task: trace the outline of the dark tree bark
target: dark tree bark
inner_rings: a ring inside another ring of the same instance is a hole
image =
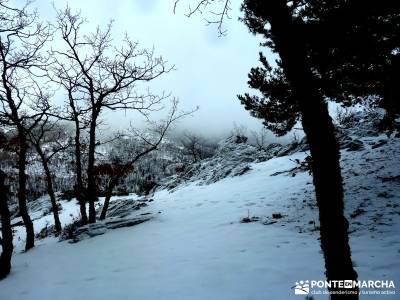
[[[89,223],[95,223],[96,221],[95,201],[97,200],[96,189],[96,184],[94,174],[95,154],[96,142],[96,138],[97,114],[95,110],[92,115],[89,136],[88,164],[87,171],[88,177],[87,194],[87,198],[89,205]]]
[[[271,38],[281,59],[284,72],[291,85],[295,99],[299,102],[301,112],[303,128],[309,142],[312,161],[313,180],[319,212],[321,241],[321,247],[323,251],[325,260],[326,274],[328,280],[357,280],[357,274],[353,267],[348,235],[348,223],[343,213],[343,190],[340,163],[340,154],[338,144],[335,137],[333,124],[328,112],[327,105],[319,91],[318,86],[306,59],[306,46],[300,34],[296,33],[292,15],[284,0],[264,1],[247,0],[244,7],[246,11],[246,5],[270,23]],[[358,299],[358,295],[337,295],[333,294],[330,299]],[[332,293],[339,290],[349,291],[349,289],[331,288]]]
[[[0,68],[1,72],[0,97],[1,106],[0,117],[2,123],[12,127],[17,131],[19,143],[18,158],[19,187],[18,196],[19,210],[27,232],[25,251],[31,249],[34,245],[34,235],[33,224],[29,216],[27,208],[27,192],[26,187],[27,177],[26,172],[27,138],[32,130],[43,117],[44,113],[49,109],[49,96],[45,88],[42,89],[42,82],[38,83],[38,78],[42,76],[48,65],[48,58],[42,50],[52,34],[50,27],[40,23],[37,13],[28,9],[28,5],[18,8],[2,4],[0,8],[0,25],[1,29],[0,44]]]
[[[136,162],[150,153],[158,149],[172,123],[181,118],[192,113],[193,111],[178,113],[177,108],[178,103],[175,98],[172,102],[172,106],[169,114],[164,124],[152,124],[154,127],[152,131],[158,135],[158,139],[151,141],[144,135],[140,135],[135,129],[133,136],[144,143],[140,146],[135,143],[135,149],[126,149],[129,158],[125,160],[125,162],[121,164],[113,164],[104,166],[98,166],[98,169],[93,176],[96,181],[96,177],[100,175],[106,175],[110,177],[107,185],[105,199],[100,217],[100,220],[105,220],[113,190],[120,182],[122,178],[126,177],[134,168]],[[120,156],[118,160],[122,159]]]
[[[29,215],[27,208],[27,192],[26,187],[27,179],[26,170],[27,142],[26,131],[20,121],[20,118],[18,114],[18,110],[14,103],[12,96],[11,90],[8,85],[6,78],[5,72],[3,72],[2,77],[3,85],[6,91],[7,98],[9,106],[11,110],[11,114],[10,118],[12,119],[17,128],[18,136],[18,182],[19,186],[18,191],[18,198],[19,212],[23,220],[26,230],[26,239],[25,252],[34,247],[34,231],[33,224]]]
[[[11,261],[13,250],[13,235],[12,231],[11,224],[10,214],[8,206],[8,189],[5,185],[5,174],[0,170],[0,210],[2,239],[0,240],[2,247],[2,252],[0,256],[0,280],[5,278],[9,274],[11,270]]]
[[[28,213],[26,201],[27,201],[27,195],[26,186],[27,178],[25,170],[26,168],[27,144],[26,131],[22,124],[21,119],[18,113],[18,109],[14,102],[11,89],[7,80],[5,56],[3,47],[0,47],[0,51],[2,58],[3,62],[2,83],[6,93],[7,101],[9,107],[11,112],[9,117],[13,124],[17,127],[19,147],[18,156],[18,181],[19,185],[18,194],[18,198],[19,212],[23,220],[27,233],[25,251],[27,251],[34,247],[34,231],[33,224]]]
[[[400,54],[396,55],[391,55],[390,64],[385,65],[385,74],[386,76],[384,82],[384,96],[380,104],[380,106],[384,109],[386,113],[381,125],[382,129],[387,130],[389,135],[394,131],[395,127],[396,119],[400,112],[400,90],[398,84],[400,81],[400,76],[399,72],[400,64]]]
[[[112,192],[115,187],[117,183],[116,181],[112,179],[107,187],[105,198],[105,199],[101,213],[99,220],[104,220],[106,217],[107,211],[109,206],[110,200],[112,196]]]
[[[18,165],[18,169],[19,185],[18,196],[19,212],[23,220],[24,224],[26,228],[26,235],[27,233],[26,239],[25,252],[34,247],[34,229],[33,224],[28,212],[27,207],[27,192],[26,185],[27,181],[26,168],[27,142],[24,132],[19,132],[19,142]]]
[[[49,118],[54,114],[50,113],[44,115],[42,119],[37,123],[35,128],[29,132],[28,138],[30,143],[34,146],[39,157],[44,171],[47,187],[47,192],[50,198],[54,220],[54,224],[56,232],[60,232],[62,228],[59,216],[59,211],[53,185],[53,175],[49,167],[53,158],[58,154],[71,146],[70,140],[63,127],[58,126],[57,121]]]
[[[86,203],[84,197],[84,188],[82,172],[81,150],[80,135],[80,125],[79,120],[77,115],[75,114],[74,120],[75,122],[75,154],[76,162],[75,160],[76,166],[76,196],[80,206],[81,220],[82,225],[88,224],[88,219],[86,211]]]
[[[54,220],[55,228],[57,232],[60,232],[62,229],[61,223],[59,217],[59,213],[53,186],[52,176],[49,168],[48,161],[40,146],[41,145],[36,145],[36,149],[41,159],[42,165],[45,172],[47,187],[48,194],[50,198]]]
[[[148,82],[170,71],[172,67],[167,68],[163,58],[155,56],[153,51],[138,48],[138,44],[131,41],[127,38],[124,39],[124,46],[112,51],[107,51],[112,47],[111,34],[112,24],[108,24],[104,31],[98,30],[93,34],[84,34],[81,27],[84,22],[79,13],[75,14],[68,8],[63,10],[57,10],[57,26],[67,47],[59,51],[54,50],[57,82],[68,89],[70,101],[77,103],[75,111],[79,108],[81,115],[80,126],[85,123],[85,129],[89,128],[88,162],[87,169],[87,185],[85,191],[85,199],[89,204],[89,223],[96,222],[95,202],[97,198],[97,189],[93,172],[96,160],[95,153],[97,143],[96,138],[96,132],[99,118],[104,110],[117,110],[124,109],[135,110],[146,115],[158,106],[168,95],[155,95],[149,92],[142,94],[137,92],[136,85],[140,82]]]

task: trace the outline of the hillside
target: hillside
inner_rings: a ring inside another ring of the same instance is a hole
[[[37,247],[28,253],[21,253],[24,235],[22,227],[16,227],[15,238],[17,253],[13,258],[12,274],[0,283],[0,299],[238,299],[300,299],[291,289],[298,280],[324,280],[323,261],[319,243],[318,216],[310,174],[296,162],[303,162],[308,152],[296,150],[291,155],[269,158],[266,154],[256,162],[243,161],[230,165],[236,159],[232,151],[243,157],[243,152],[252,151],[250,146],[239,144],[232,150],[225,144],[215,156],[193,167],[190,177],[187,172],[179,179],[172,177],[150,197],[141,198],[135,195],[113,198],[114,207],[107,222],[100,222],[76,233],[74,239],[61,241],[52,236],[39,241]],[[350,222],[350,241],[354,260],[360,279],[400,280],[400,244],[398,237],[400,226],[400,140],[382,135],[365,135],[361,137],[353,130],[352,147],[348,141],[342,152],[343,175],[345,183],[346,215]],[[61,218],[64,225],[70,223],[78,214],[78,207],[75,202],[62,200]],[[44,203],[32,214],[37,232],[53,221],[51,215],[42,216]],[[397,299],[396,295],[375,295],[372,299]],[[128,222],[139,219],[144,223],[134,226]],[[226,168],[237,171],[246,168],[246,172],[226,172]],[[327,299],[327,296],[314,296],[314,299]],[[222,148],[226,159],[221,159]]]

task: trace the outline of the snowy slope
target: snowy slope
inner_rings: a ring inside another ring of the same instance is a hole
[[[27,253],[18,253],[14,256],[12,273],[7,279],[0,282],[0,299],[97,299],[299,299],[303,297],[294,295],[291,288],[296,281],[308,279],[323,280],[323,260],[318,240],[318,218],[310,176],[304,171],[293,176],[280,172],[293,169],[295,159],[303,160],[307,153],[296,153],[290,156],[275,158],[264,162],[251,164],[251,170],[240,176],[228,177],[208,185],[200,185],[196,181],[177,187],[172,191],[162,190],[155,193],[152,203],[131,215],[150,212],[156,217],[145,223],[132,227],[113,230],[101,235],[72,244],[66,241],[58,242],[52,237],[39,242],[39,246]],[[400,197],[399,160],[400,144],[397,139],[388,140],[383,136],[363,138],[364,150],[352,152],[342,151],[343,172],[346,185],[346,213],[351,223],[351,244],[355,263],[361,279],[393,279],[400,285],[400,246],[398,235],[400,228]],[[78,207],[65,202],[62,217],[65,223],[78,213]],[[397,296],[365,297],[360,299],[398,299],[399,291]],[[45,218],[39,218],[35,223],[37,232]],[[259,221],[242,223],[242,218],[249,217]],[[281,213],[282,218],[274,219],[271,214]],[[376,147],[383,138],[387,143]],[[321,295],[313,299],[328,299]]]

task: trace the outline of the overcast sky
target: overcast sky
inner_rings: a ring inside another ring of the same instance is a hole
[[[199,106],[199,110],[192,116],[179,123],[179,127],[209,135],[217,135],[229,132],[234,123],[246,125],[251,130],[261,128],[261,121],[251,117],[237,99],[236,95],[248,91],[247,84],[247,75],[251,67],[258,64],[258,57],[260,38],[250,34],[244,24],[238,21],[240,1],[234,1],[237,5],[232,7],[231,19],[226,21],[224,25],[228,31],[226,37],[219,37],[216,26],[205,26],[204,16],[195,16],[189,19],[183,15],[187,12],[187,4],[194,0],[182,0],[177,12],[173,14],[174,0],[116,0],[112,1],[104,0],[55,0],[55,5],[60,9],[68,3],[72,9],[80,10],[82,14],[88,21],[88,26],[106,25],[110,19],[114,20],[113,35],[116,46],[125,32],[134,40],[138,40],[142,47],[150,48],[154,46],[156,53],[162,55],[171,65],[175,65],[176,70],[150,83],[150,87],[157,92],[164,90],[179,98],[181,108],[188,110]],[[116,128],[126,126],[132,119],[129,113],[119,113],[107,114],[107,123]],[[44,19],[52,20],[54,13],[51,2],[46,0],[37,0],[33,5],[38,7],[40,15]]]

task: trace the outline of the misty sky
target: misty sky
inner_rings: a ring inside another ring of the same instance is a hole
[[[61,8],[68,3],[73,10],[81,10],[82,15],[87,19],[89,27],[93,28],[99,25],[106,25],[110,19],[114,20],[113,34],[115,46],[126,31],[133,40],[138,40],[142,47],[150,48],[154,46],[156,53],[162,55],[171,65],[175,65],[176,70],[150,83],[149,87],[156,92],[167,91],[179,98],[181,108],[187,110],[200,106],[194,116],[187,118],[179,124],[180,128],[197,131],[206,135],[219,135],[230,131],[233,127],[234,122],[245,125],[251,130],[261,129],[261,121],[253,118],[246,112],[237,99],[236,95],[248,91],[247,84],[247,75],[251,67],[257,65],[258,53],[261,49],[259,45],[261,39],[250,34],[244,24],[237,20],[240,15],[239,5],[241,1],[237,1],[231,12],[231,19],[226,21],[224,25],[228,32],[225,37],[219,37],[216,26],[206,26],[203,16],[198,15],[189,19],[183,15],[187,10],[187,4],[194,0],[182,0],[175,15],[173,9],[174,0],[116,0],[112,1],[102,0],[54,0],[56,7]],[[120,128],[126,126],[132,119],[132,114],[121,112],[117,113],[107,114],[106,122],[114,128]],[[54,17],[54,12],[51,2],[46,0],[38,0],[33,5],[37,7],[42,18],[52,21]]]

